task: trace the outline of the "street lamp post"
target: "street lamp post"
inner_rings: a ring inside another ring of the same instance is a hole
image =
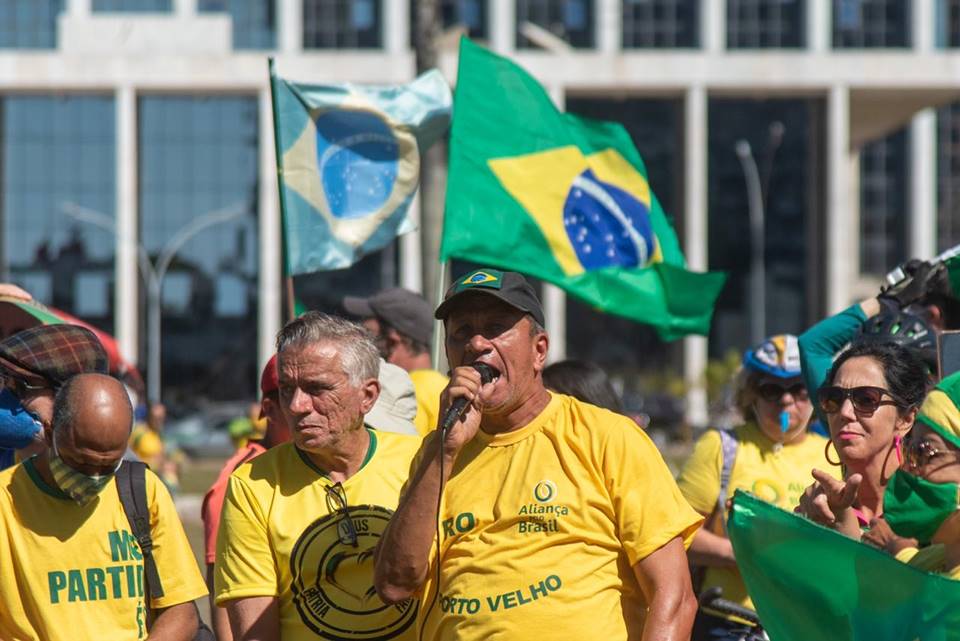
[[[749,142],[742,139],[735,144],[735,150],[742,167],[747,188],[751,244],[751,265],[750,280],[751,302],[751,343],[756,344],[763,340],[765,333],[765,317],[766,299],[765,295],[764,226],[764,205],[758,169]]]
[[[785,128],[782,122],[776,121],[769,125],[767,147],[767,159],[764,178],[762,180],[749,142],[744,139],[738,140],[735,144],[735,151],[741,164],[747,189],[751,243],[751,267],[750,280],[751,302],[751,342],[757,345],[766,335],[765,256],[765,212],[769,189],[769,182],[776,153],[782,143]]]
[[[194,219],[175,233],[162,247],[155,264],[151,263],[147,250],[141,243],[137,243],[137,252],[139,267],[147,289],[148,319],[147,317],[148,354],[147,397],[151,404],[159,402],[161,395],[161,302],[163,280],[176,254],[184,244],[201,231],[211,226],[233,219],[245,213],[247,207],[242,203],[236,203],[225,208],[209,212]],[[102,228],[112,233],[116,231],[113,220],[104,214],[71,202],[62,202],[61,209],[68,215],[76,219]]]

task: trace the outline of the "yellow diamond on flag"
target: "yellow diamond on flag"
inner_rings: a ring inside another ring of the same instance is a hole
[[[614,149],[608,149],[585,156],[576,146],[570,145],[530,154],[488,160],[488,165],[507,192],[518,201],[538,224],[557,262],[567,276],[607,267],[646,267],[662,260],[662,254],[650,218],[650,190],[646,179]]]

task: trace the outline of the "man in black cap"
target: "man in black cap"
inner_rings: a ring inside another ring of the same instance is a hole
[[[414,423],[420,435],[425,436],[437,426],[440,394],[447,384],[448,378],[431,368],[430,346],[432,341],[434,321],[432,309],[428,301],[418,294],[402,288],[388,288],[380,291],[368,298],[346,297],[342,304],[346,311],[362,319],[362,324],[374,335],[377,346],[384,360],[407,371],[413,381],[417,400],[417,413]]]
[[[80,373],[108,373],[108,357],[98,337],[86,328],[69,324],[40,325],[15,333],[0,342],[0,377],[3,389],[0,393],[0,469],[10,466],[14,460],[14,450],[18,450],[21,459],[45,449],[44,433],[51,429],[53,418],[53,404],[55,393],[67,380]]]
[[[456,280],[435,313],[445,324],[447,356],[453,370],[440,404],[443,414],[459,399],[468,402],[445,436],[438,431],[424,441],[400,503],[376,551],[375,588],[387,604],[418,595],[423,610],[418,621],[421,639],[481,640],[495,635],[522,641],[602,639],[606,641],[688,640],[696,608],[684,551],[703,520],[684,500],[657,449],[632,420],[564,395],[548,393],[541,380],[549,345],[542,308],[533,289],[520,274],[481,268]],[[493,373],[483,383],[480,368]],[[441,514],[435,514],[442,491]]]

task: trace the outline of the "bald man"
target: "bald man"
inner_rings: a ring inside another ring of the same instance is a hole
[[[128,397],[120,381],[101,374],[80,374],[69,379],[58,390],[53,403],[53,423],[47,450],[0,474],[0,585],[0,638],[64,640],[89,638],[112,639],[191,640],[199,625],[193,600],[206,594],[204,583],[168,492],[153,472],[147,472],[146,488],[154,547],[153,551],[164,590],[164,596],[144,595],[143,559],[124,512],[113,478],[121,463],[134,418]],[[148,629],[147,607],[153,610],[152,623]]]

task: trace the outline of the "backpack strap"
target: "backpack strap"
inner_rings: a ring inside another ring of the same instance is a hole
[[[722,464],[720,478],[720,490],[718,496],[716,508],[716,514],[721,515],[725,512],[730,480],[737,453],[739,443],[733,431],[729,429],[718,429],[721,441]],[[724,523],[725,530],[725,520],[721,519],[721,523]]]
[[[117,472],[116,480],[119,497],[128,521],[142,553],[146,586],[151,598],[163,597],[164,593],[155,560],[152,553],[153,546],[149,515],[149,508],[146,492],[146,464],[138,461],[124,461]]]

